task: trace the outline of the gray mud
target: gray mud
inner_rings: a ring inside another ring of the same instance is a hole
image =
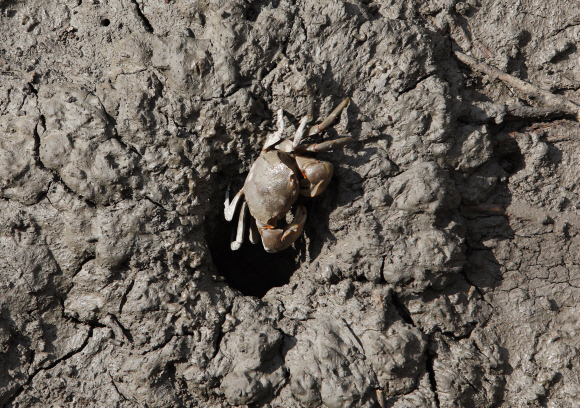
[[[149,0],[0,0],[0,406],[9,407],[355,407],[570,407],[580,405],[580,185],[579,123],[565,114],[523,119],[506,114],[505,104],[546,108],[520,91],[471,70],[453,56],[457,50],[541,87],[579,102],[580,6],[570,1],[444,0],[335,1]],[[318,122],[348,95],[352,100],[345,116],[325,137],[353,136],[355,143],[318,156],[335,164],[333,182],[320,198],[302,200],[309,212],[304,234],[293,247],[273,255],[247,242],[234,254],[228,249],[233,225],[222,218],[226,187],[239,190],[268,133],[276,129],[275,110],[284,108],[288,136],[310,109]]]

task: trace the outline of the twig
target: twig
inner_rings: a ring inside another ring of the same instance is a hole
[[[534,134],[538,134],[542,141],[550,143],[554,143],[579,139],[580,127],[579,123],[563,120],[537,124],[522,129],[522,130],[506,133],[499,133],[495,135],[496,149],[496,154],[503,156],[520,152],[517,139],[527,136],[531,136]]]
[[[527,132],[541,132],[543,137],[546,142],[552,143],[570,140],[579,139],[578,135],[580,130],[578,123],[566,121],[558,121],[542,124],[537,124],[528,129]]]
[[[462,208],[466,210],[471,212],[488,214],[497,215],[509,215],[503,207],[495,204],[482,203],[472,206],[463,206]]]
[[[473,70],[481,72],[493,78],[498,79],[513,87],[518,89],[533,98],[542,98],[547,104],[552,105],[563,111],[573,115],[580,120],[580,105],[577,104],[559,95],[554,94],[499,70],[484,63],[479,62],[473,58],[457,51],[454,53],[460,61],[467,65]]]
[[[466,47],[467,51],[471,49],[473,45],[464,29],[456,21],[454,16],[447,14],[446,19],[450,27],[450,33],[452,37],[458,44],[462,43],[467,47],[459,45],[464,51]]]
[[[506,115],[514,118],[523,119],[548,120],[570,115],[575,116],[575,114],[570,112],[568,108],[561,109],[561,106],[554,106],[546,108],[544,107],[532,107],[519,104],[512,104],[504,106]]]

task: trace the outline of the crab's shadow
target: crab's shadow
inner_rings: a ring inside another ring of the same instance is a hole
[[[304,200],[308,213],[309,218],[304,229],[304,233],[308,238],[308,248],[300,242],[298,247],[308,252],[308,258],[312,261],[319,257],[325,245],[336,240],[331,227],[331,217],[334,212],[342,209],[348,210],[364,193],[364,178],[359,172],[355,171],[356,168],[367,163],[377,149],[376,147],[367,147],[354,145],[349,152],[336,152],[321,154],[317,157],[333,162],[335,169],[332,182],[321,196]]]

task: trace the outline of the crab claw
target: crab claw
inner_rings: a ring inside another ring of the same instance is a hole
[[[330,182],[333,174],[333,166],[330,162],[317,160],[313,158],[297,156],[296,161],[299,168],[305,178],[304,182],[306,188],[301,188],[300,193],[306,196],[314,197],[322,193],[326,188]]]
[[[272,253],[285,249],[294,243],[302,233],[307,215],[306,209],[303,205],[299,205],[296,210],[292,224],[289,225],[282,229],[276,229],[266,224],[263,224],[256,220],[259,232],[262,237],[262,242],[264,247],[267,252]]]

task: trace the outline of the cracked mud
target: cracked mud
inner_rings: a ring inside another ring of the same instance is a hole
[[[579,405],[580,197],[580,127],[568,108],[580,101],[577,39],[580,35],[580,6],[561,1],[452,0],[370,2],[269,1],[115,0],[0,0],[0,407],[330,407],[566,407]],[[275,110],[284,109],[288,136],[308,112],[319,122],[345,97],[351,97],[345,126],[338,124],[323,137],[353,136],[353,144],[318,156],[335,164],[334,180],[321,196],[307,202],[308,217],[303,236],[290,248],[274,255],[246,242],[236,253],[229,250],[233,225],[223,220],[223,201],[228,184],[239,190],[268,133],[276,129]],[[458,51],[573,102],[571,106],[554,106],[474,70],[457,58]]]

